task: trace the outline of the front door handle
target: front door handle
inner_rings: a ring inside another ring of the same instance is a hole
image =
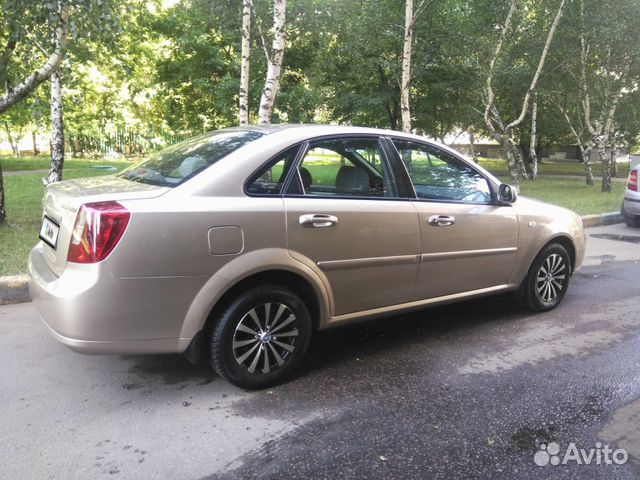
[[[299,224],[306,227],[319,228],[323,228],[330,227],[334,226],[338,224],[338,219],[336,216],[325,214],[304,214],[299,217]]]
[[[434,215],[429,217],[428,221],[428,225],[441,227],[446,226],[450,226],[455,224],[455,217],[451,216],[443,215]]]

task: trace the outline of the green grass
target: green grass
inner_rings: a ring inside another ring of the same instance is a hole
[[[4,225],[0,225],[0,276],[22,273],[26,272],[26,261],[28,253],[38,240],[38,233],[42,219],[42,211],[41,202],[44,190],[42,180],[43,174],[24,174],[26,175],[6,176],[4,180],[7,215],[7,221]],[[66,171],[63,178],[70,179],[105,175],[113,172],[95,170],[89,165],[79,169]],[[115,168],[121,169],[127,164],[123,164]]]
[[[584,176],[584,164],[576,162],[544,162],[539,165],[539,175],[575,175]],[[493,159],[481,158],[479,164],[492,173],[497,176],[503,176],[508,175],[508,170],[506,160],[502,159]],[[629,171],[629,163],[619,163],[618,178],[626,178]],[[600,163],[592,163],[593,172],[595,176],[600,175]]]
[[[314,185],[334,186],[336,182],[336,178],[341,165],[338,161],[313,161],[311,162],[305,161],[304,166],[310,173]],[[273,179],[280,179],[283,172],[283,164],[277,164],[272,169],[271,174]],[[347,163],[347,165],[351,165],[351,163]]]
[[[571,209],[581,215],[602,213],[606,212],[619,211],[623,198],[625,187],[624,183],[613,182],[612,193],[608,194],[600,192],[601,186],[599,181],[593,187],[589,187],[581,180],[554,178],[539,178],[534,181],[521,181],[520,188],[520,194]],[[501,180],[508,183],[508,178],[502,177]]]
[[[8,176],[4,178],[8,217],[7,224],[0,226],[0,276],[22,273],[26,271],[26,259],[29,251],[38,240],[38,232],[41,221],[41,201],[44,189],[42,181],[43,174],[27,174],[23,175]],[[550,178],[540,178],[534,181],[521,181],[521,194],[569,208],[581,214],[599,213],[619,210],[625,187],[625,183],[613,183],[613,194],[601,194],[599,182],[593,187],[587,187],[582,180]],[[97,162],[90,160],[80,160],[76,168],[65,171],[64,179],[104,175],[111,172],[90,168],[97,164],[111,164],[120,170],[129,164],[125,162]],[[321,162],[308,165],[315,182],[332,182],[340,165],[335,165],[335,172],[326,168],[321,168]],[[502,178],[506,183],[509,178]]]
[[[16,171],[41,170],[48,169],[50,165],[50,158],[44,157],[4,157],[0,156],[0,162],[3,172]],[[123,160],[107,160],[83,158],[69,158],[65,160],[65,171],[90,168],[104,166],[113,166],[119,169],[125,168],[133,163],[133,161]]]

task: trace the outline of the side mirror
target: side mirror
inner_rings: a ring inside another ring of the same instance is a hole
[[[500,202],[511,204],[517,201],[517,193],[515,189],[511,185],[505,184],[501,184],[499,187],[498,198]]]

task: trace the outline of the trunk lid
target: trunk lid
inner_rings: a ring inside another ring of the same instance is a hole
[[[55,249],[45,242],[44,251],[45,260],[50,269],[58,276],[62,274],[66,265],[70,239],[78,211],[81,205],[89,203],[105,201],[116,201],[153,198],[162,195],[170,189],[127,180],[114,176],[106,176],[65,181],[52,184],[46,188],[43,200],[43,214],[56,224],[59,228]]]

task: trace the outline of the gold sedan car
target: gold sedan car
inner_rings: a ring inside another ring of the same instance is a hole
[[[529,307],[543,312],[559,305],[567,290],[571,274],[580,267],[586,245],[581,219],[571,211],[521,197],[482,168],[448,148],[415,136],[392,131],[336,126],[275,126],[228,129],[205,134],[170,148],[115,176],[67,181],[47,186],[40,240],[29,256],[30,287],[36,306],[53,336],[74,350],[87,353],[143,354],[184,352],[192,361],[208,360],[217,373],[243,388],[262,388],[284,380],[302,360],[314,331],[353,322],[506,291],[518,291]]]

